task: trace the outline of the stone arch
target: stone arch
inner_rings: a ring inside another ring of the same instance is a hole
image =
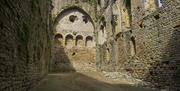
[[[83,16],[84,20],[83,20],[86,24],[87,22],[86,18],[90,19],[87,21],[90,21],[92,23],[94,31],[95,29],[95,25],[93,20],[90,16],[84,9],[80,8],[77,6],[71,6],[73,7],[69,7],[65,9],[64,9],[59,13],[55,19],[53,24],[54,28],[58,25],[58,22],[62,19],[63,15],[65,15],[67,12],[73,10],[71,11],[76,10],[77,10],[84,14],[86,16]],[[73,22],[75,21],[73,20],[72,20]]]
[[[66,47],[70,48],[74,46],[74,40],[73,42],[74,38],[73,40],[73,35],[69,34],[67,36],[66,34],[65,43]]]
[[[91,36],[87,36],[86,39],[86,43],[84,44],[88,47],[92,47],[93,45],[93,37]]]
[[[83,36],[82,35],[78,35],[77,34],[76,39],[75,45],[78,47],[82,47],[84,45],[83,40]]]
[[[135,37],[132,36],[130,40],[130,52],[131,56],[135,56],[136,52],[136,48]]]
[[[55,43],[61,46],[63,45],[63,35],[59,33],[55,35],[54,38]]]

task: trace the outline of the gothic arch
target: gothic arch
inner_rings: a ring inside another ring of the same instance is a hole
[[[54,39],[62,38],[63,40],[63,35],[59,33],[55,35]]]
[[[63,15],[65,15],[67,12],[73,10],[71,11],[76,10],[77,10],[82,13],[85,14],[85,18],[86,16],[92,24],[95,31],[95,25],[93,20],[87,12],[81,8],[80,8],[77,6],[73,6],[71,7],[67,7],[69,8],[64,9],[59,13],[55,19],[53,24],[54,28],[58,25],[58,22],[62,19]]]

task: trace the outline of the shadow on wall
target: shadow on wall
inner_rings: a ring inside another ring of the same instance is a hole
[[[70,62],[70,60],[66,54],[63,46],[61,45],[63,45],[59,37],[57,38],[55,37],[54,43],[52,51],[53,52],[52,55],[52,60],[50,66],[50,73],[61,72],[75,72],[75,70]]]
[[[161,57],[160,62],[157,63],[151,67],[150,72],[149,72],[144,80],[152,82],[155,87],[160,88],[165,88],[170,90],[171,91],[179,91],[180,89],[180,27],[175,27],[175,29],[172,34],[168,44],[166,47],[164,53],[163,51],[162,58]]]

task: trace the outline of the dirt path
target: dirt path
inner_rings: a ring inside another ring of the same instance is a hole
[[[152,90],[146,89],[130,86],[132,85],[128,85],[125,83],[124,82],[120,84],[113,84],[113,82],[109,81],[100,74],[98,73],[92,73],[94,72],[86,74],[88,73],[83,74],[81,73],[71,73],[55,74],[51,74],[46,77],[41,83],[41,84],[32,90],[33,91],[154,91]]]

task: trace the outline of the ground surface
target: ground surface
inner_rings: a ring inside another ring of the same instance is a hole
[[[152,91],[154,90],[147,89],[136,87],[134,87],[130,85],[129,86],[127,82],[119,82],[111,81],[107,79],[99,73],[93,72],[87,73],[70,73],[54,74],[50,74],[35,88],[31,90],[34,91]]]

